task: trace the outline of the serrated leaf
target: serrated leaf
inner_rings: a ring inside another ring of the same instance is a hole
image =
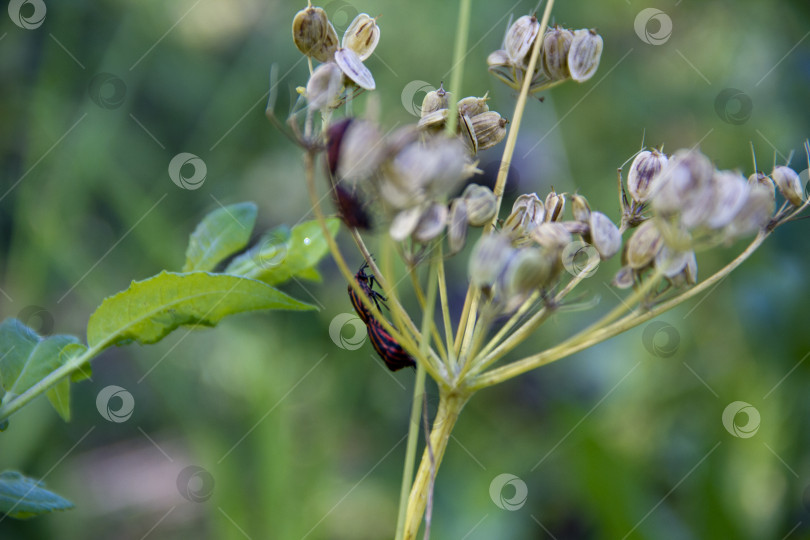
[[[74,357],[83,353],[87,349],[75,336],[61,335],[41,337],[17,319],[8,319],[0,323],[0,383],[6,392],[2,403],[7,403],[33,386],[53,371],[60,367]],[[48,392],[48,396],[58,413],[67,420],[70,418],[69,379],[65,378]]]
[[[0,474],[0,512],[16,519],[26,519],[34,516],[59,510],[66,510],[75,507],[71,502],[45,488],[43,483],[27,477],[16,471],[5,471]]]
[[[209,213],[198,225],[190,237],[183,272],[212,270],[219,262],[247,245],[256,220],[257,212],[257,206],[251,202],[243,202],[220,208]]]
[[[272,309],[302,310],[313,309],[311,305],[299,301],[260,281],[237,276],[204,272],[172,273],[165,271],[156,276],[139,282],[133,282],[128,289],[105,299],[89,319],[87,332],[88,344],[92,347],[104,347],[124,342],[135,341],[142,344],[155,343],[181,325],[195,325],[214,326],[225,316],[248,311]]]
[[[275,230],[264,237],[254,248],[234,259],[224,272],[255,278],[272,285],[288,281],[291,277],[308,276],[313,276],[309,272],[328,252],[328,244],[317,221],[312,220],[292,227],[287,240],[282,243],[279,231]],[[327,226],[331,235],[336,236],[340,222],[337,218],[327,219]]]

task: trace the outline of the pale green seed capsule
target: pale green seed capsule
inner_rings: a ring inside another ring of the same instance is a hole
[[[329,22],[325,11],[319,7],[310,6],[297,12],[293,19],[292,28],[292,32],[294,43],[300,52],[308,56],[314,56],[314,51],[319,49],[327,35]]]
[[[428,92],[424,97],[421,108],[421,117],[423,118],[430,114],[440,110],[448,108],[449,104],[450,93],[444,90],[442,85],[440,83],[440,89]]]
[[[466,203],[467,213],[467,219],[469,224],[476,227],[483,226],[494,218],[497,207],[497,199],[493,192],[487,187],[475,184],[470,184],[465,188],[462,197]]]
[[[371,18],[367,13],[361,13],[356,17],[345,31],[341,44],[341,48],[351,48],[359,57],[363,61],[370,57],[379,42],[380,34],[380,29],[376,22],[376,18]]]
[[[772,172],[771,177],[782,194],[792,205],[798,207],[802,205],[802,188],[799,176],[792,168],[785,166],[776,166]]]
[[[479,114],[471,118],[472,128],[478,143],[478,150],[483,150],[496,145],[502,141],[506,135],[506,128],[507,120],[498,113],[494,111],[487,111]],[[463,118],[470,118],[466,116]]]
[[[572,79],[578,82],[584,82],[591,78],[595,73],[599,64],[603,47],[603,40],[594,30],[582,29],[574,31],[574,36],[568,54],[568,67]]]
[[[509,260],[501,276],[501,285],[504,291],[507,302],[507,310],[516,306],[529,294],[542,287],[548,285],[555,273],[555,255],[549,253],[541,248],[525,248],[517,251]]]
[[[568,65],[568,54],[575,34],[570,30],[555,26],[545,34],[542,47],[541,56],[542,67],[545,74],[550,81],[558,81],[567,79],[571,76]]]

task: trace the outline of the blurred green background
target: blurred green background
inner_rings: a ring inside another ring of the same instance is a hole
[[[264,119],[269,67],[276,62],[281,77],[276,108],[283,118],[308,70],[290,39],[290,20],[303,3],[252,0],[96,1],[46,2],[47,14],[39,27],[24,29],[0,12],[0,317],[20,316],[44,332],[83,334],[88,316],[103,298],[165,268],[180,269],[188,235],[204,214],[220,205],[251,199],[258,202],[260,229],[308,217],[300,151]],[[461,417],[436,484],[433,538],[684,539],[810,539],[810,368],[807,323],[808,221],[781,228],[755,256],[711,293],[657,319],[670,326],[642,326],[595,348],[475,396]],[[342,350],[329,339],[329,321],[350,309],[344,282],[330,260],[322,263],[323,284],[288,284],[284,290],[321,308],[318,313],[273,313],[235,317],[214,330],[177,332],[156,346],[109,349],[94,364],[94,378],[73,387],[74,419],[65,425],[42,398],[16,415],[0,438],[0,469],[18,468],[76,503],[76,509],[23,522],[0,520],[0,538],[60,539],[280,538],[379,539],[393,536],[413,373],[388,374],[367,344],[357,351]],[[764,171],[794,153],[791,165],[799,172],[808,168],[801,146],[810,133],[810,6],[806,1],[559,2],[552,20],[571,28],[596,27],[606,42],[600,69],[590,82],[558,86],[526,109],[505,204],[522,192],[580,189],[595,208],[618,220],[615,171],[644,143],[672,150],[697,144],[721,167],[753,172],[750,143]],[[358,11],[381,15],[382,40],[367,64],[375,76],[383,126],[415,121],[409,110],[423,97],[402,91],[449,80],[457,7],[456,2],[332,0],[324,5],[340,34]],[[485,59],[500,43],[509,18],[535,10],[534,2],[474,2],[462,95],[491,93],[491,107],[510,118],[516,95],[487,73]],[[604,284],[618,267],[612,260],[588,283],[603,300],[596,311],[559,314],[518,352],[536,351],[582,327],[618,300]],[[118,384],[134,395],[135,413],[124,423],[105,422],[95,407],[99,390]],[[182,190],[171,182],[166,167],[179,152],[190,152],[204,160],[208,173],[200,189]],[[722,425],[723,410],[734,401],[748,402],[761,414],[759,429],[751,438],[734,437]],[[490,496],[490,484],[501,473],[515,474],[529,488],[525,504],[514,512],[499,508]],[[699,256],[700,278],[705,278],[744,246],[740,244]],[[451,295],[458,311],[466,284],[464,253],[450,263]],[[491,183],[502,149],[502,144],[480,156]],[[41,2],[15,3],[27,19]],[[637,18],[644,8],[661,9],[647,24]],[[364,110],[365,95],[353,107]]]

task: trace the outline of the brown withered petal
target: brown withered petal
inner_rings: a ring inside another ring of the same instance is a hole
[[[731,171],[716,171],[711,181],[714,192],[714,209],[706,224],[711,228],[719,229],[728,225],[744,205],[750,192],[750,188],[745,178],[739,174]]]
[[[561,194],[557,194],[553,189],[547,196],[545,200],[545,221],[549,222],[556,221],[562,216],[565,205],[565,193]]]
[[[451,255],[457,253],[462,250],[466,241],[468,226],[468,208],[466,200],[458,198],[452,201],[447,219],[448,223],[448,238],[449,252]]]
[[[444,90],[441,84],[439,89],[428,92],[423,99],[421,107],[421,117],[423,118],[429,114],[444,109],[448,109],[449,103],[450,93]],[[444,117],[446,118],[447,114],[445,113]]]
[[[466,115],[472,118],[479,114],[489,111],[489,108],[486,102],[488,101],[488,92],[486,96],[480,97],[469,96],[460,100],[457,105],[459,115],[462,116]]]
[[[335,29],[331,22],[327,22],[326,33],[324,37],[320,43],[312,49],[311,56],[320,62],[327,62],[335,60],[335,54],[338,48],[339,43],[337,34]]]
[[[342,138],[337,170],[338,177],[352,183],[367,179],[377,170],[385,157],[386,148],[382,141],[382,135],[372,122],[365,120],[355,120],[347,129]]]
[[[477,140],[479,150],[483,150],[494,146],[503,140],[506,135],[506,128],[507,120],[502,118],[500,114],[494,111],[489,111],[478,114],[471,119],[471,124]]]
[[[541,53],[543,71],[548,78],[554,81],[566,79],[570,77],[570,73],[568,65],[568,54],[575,34],[570,30],[556,26],[545,33]]]
[[[529,52],[539,32],[540,24],[536,17],[527,15],[519,18],[514,22],[507,32],[505,39],[504,47],[507,54],[512,63],[523,66],[525,57]]]
[[[771,177],[782,194],[792,205],[797,207],[802,205],[802,188],[799,176],[792,168],[785,166],[777,166],[772,170]]]
[[[627,183],[627,190],[631,198],[638,203],[645,203],[653,192],[659,175],[667,163],[668,159],[666,155],[655,149],[651,151],[643,151],[638,154],[633,161],[628,172]]]
[[[308,56],[312,56],[315,49],[321,46],[327,34],[327,29],[329,22],[326,13],[322,8],[310,6],[297,12],[293,19],[292,32],[294,43],[300,52]]]
[[[568,55],[568,66],[570,73],[572,79],[578,82],[584,82],[591,78],[595,73],[599,64],[603,47],[603,39],[593,30],[581,29],[575,31]]]
[[[554,223],[542,223],[531,229],[530,234],[531,238],[539,245],[555,252],[561,250],[566,246],[572,242],[572,238],[571,233],[567,230],[566,226],[561,223],[552,222]]]
[[[376,22],[376,18],[371,18],[367,13],[362,13],[356,16],[344,33],[341,45],[342,48],[348,48],[356,52],[362,62],[370,57],[379,42],[380,36],[380,29]]]
[[[365,67],[357,54],[352,49],[342,48],[336,51],[334,55],[337,64],[343,72],[346,77],[358,86],[366,90],[374,90],[376,86],[371,72]]]
[[[646,221],[639,226],[630,237],[625,245],[624,260],[627,265],[634,269],[642,269],[652,262],[657,253],[663,244],[661,235],[653,221]]]
[[[389,229],[389,233],[392,239],[396,241],[402,241],[409,237],[414,231],[419,223],[424,209],[422,206],[415,206],[404,210],[396,214],[392,221]]]
[[[591,215],[591,210],[588,202],[586,198],[579,194],[574,194],[572,197],[572,211],[574,219],[577,221],[585,223],[589,223]]]
[[[635,271],[629,266],[623,266],[617,273],[614,277],[611,283],[614,286],[620,289],[625,289],[630,288],[634,284],[635,278]]]
[[[544,221],[545,213],[543,202],[537,196],[535,192],[530,194],[523,194],[518,197],[513,205],[512,210],[503,225],[503,230],[510,233],[514,232],[520,235],[527,234],[533,228]]]
[[[339,96],[343,86],[341,69],[334,62],[330,62],[319,65],[313,72],[309,79],[306,89],[306,94],[308,105],[311,110],[320,110],[325,111],[337,105]]]
[[[497,210],[497,199],[493,192],[487,187],[475,184],[470,184],[465,189],[462,196],[466,204],[467,212],[467,219],[469,224],[476,227],[483,226],[492,220]]]
[[[617,253],[621,247],[622,236],[618,228],[605,214],[596,211],[591,213],[590,218],[590,235],[594,246],[597,250],[603,260],[608,259]]]
[[[468,116],[460,116],[458,123],[460,134],[460,138],[469,154],[473,156],[477,153],[480,147],[477,135],[471,120]]]
[[[414,240],[421,243],[426,243],[438,237],[444,230],[447,223],[448,209],[445,204],[433,203],[423,212],[419,221],[413,233]]]

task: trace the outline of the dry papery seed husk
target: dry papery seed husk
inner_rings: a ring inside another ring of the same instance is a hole
[[[563,249],[572,242],[572,235],[564,224],[555,222],[542,223],[532,228],[530,232],[531,238],[541,246],[550,250],[558,251]]]
[[[467,115],[459,117],[458,123],[460,130],[460,138],[469,154],[474,155],[479,151],[479,142],[477,137],[477,133],[470,118]]]
[[[349,80],[361,88],[368,90],[374,90],[376,86],[372,74],[363,64],[359,56],[351,49],[342,48],[336,51],[334,55],[337,64]]]
[[[465,189],[462,196],[466,203],[468,224],[476,227],[483,226],[492,220],[497,210],[497,199],[493,192],[487,187],[475,184],[470,184]]]
[[[512,247],[508,238],[501,234],[495,233],[486,235],[482,235],[474,247],[469,260],[469,274],[472,284],[479,287],[490,287],[495,284],[505,265],[516,250]]]
[[[709,159],[697,150],[678,150],[671,156],[656,182],[658,185],[651,199],[654,208],[659,214],[667,215],[686,210],[694,204],[700,205],[703,201],[697,200],[704,196],[704,188],[710,180],[714,173],[714,169]]]
[[[413,233],[414,240],[421,243],[427,243],[440,235],[443,231],[447,223],[448,209],[446,205],[438,203],[433,203],[424,211]]]
[[[603,47],[603,39],[593,30],[581,29],[575,31],[568,55],[568,67],[572,79],[580,83],[588,80],[594,75],[598,67]]]
[[[451,203],[448,218],[448,238],[449,252],[451,255],[457,253],[463,249],[466,241],[468,225],[468,208],[466,200],[459,198],[455,198]]]
[[[661,246],[663,240],[661,234],[653,221],[646,221],[637,228],[625,244],[624,259],[627,265],[634,269],[640,269],[644,268],[651,263]]]
[[[343,87],[342,78],[343,74],[340,68],[334,62],[329,62],[320,65],[314,70],[307,83],[306,90],[306,96],[308,103],[308,107],[312,110],[327,110],[336,106],[339,102],[339,96]]]
[[[292,28],[293,42],[302,54],[312,56],[315,49],[320,47],[326,36],[329,23],[326,13],[322,8],[310,6],[297,12],[293,19]]]
[[[460,100],[457,105],[458,113],[462,116],[466,115],[472,118],[479,114],[489,111],[487,103],[488,99],[488,92],[485,96],[481,97],[468,96]]]
[[[503,140],[506,135],[506,128],[507,120],[502,118],[500,114],[494,111],[489,111],[478,114],[471,119],[472,130],[475,134],[478,146],[478,150],[483,150],[494,146]],[[466,115],[462,118],[471,118]]]
[[[499,67],[507,67],[512,65],[512,63],[507,52],[503,49],[499,49],[489,54],[487,59],[487,63],[490,68]]]
[[[802,188],[799,176],[792,168],[785,166],[776,166],[772,172],[771,177],[782,194],[792,205],[798,207],[802,205]]]
[[[555,265],[555,257],[541,248],[523,248],[514,252],[507,262],[502,274],[501,285],[506,294],[507,300],[511,299],[516,296],[520,297],[530,293],[549,283],[554,275]],[[521,301],[521,297],[515,300]]]
[[[543,39],[542,52],[542,66],[546,76],[551,80],[557,81],[566,79],[570,77],[570,73],[568,65],[568,54],[575,34],[570,30],[556,26],[548,31],[547,31]]]
[[[635,278],[635,273],[634,269],[629,266],[623,266],[617,273],[613,279],[611,284],[616,287],[620,289],[626,289],[630,287],[634,284]]]
[[[505,232],[510,233],[514,232],[520,235],[527,234],[530,230],[544,221],[545,213],[545,209],[542,201],[537,196],[535,192],[530,194],[523,194],[518,197],[513,205],[511,213],[505,220],[502,228]]]
[[[401,211],[393,219],[389,228],[389,233],[392,239],[396,241],[403,241],[413,233],[417,226],[424,210],[424,206],[415,206]]]
[[[707,223],[710,228],[719,229],[729,224],[745,204],[750,192],[750,187],[745,178],[738,173],[730,171],[716,171],[712,179],[714,206],[713,211]]]
[[[622,238],[621,233],[618,228],[605,214],[596,211],[591,213],[590,218],[590,236],[593,244],[603,260],[608,259],[614,255],[620,250]]]
[[[439,129],[443,128],[449,115],[449,110],[445,108],[440,109],[423,114],[417,124],[418,128],[429,129]]]
[[[646,203],[653,191],[658,177],[667,163],[668,159],[666,155],[655,149],[651,151],[646,150],[641,152],[636,156],[631,165],[628,173],[627,182],[627,190],[631,198],[638,203]]]
[[[545,200],[545,221],[549,222],[558,220],[562,215],[565,204],[565,193],[559,194],[558,195],[553,189],[547,196]]]
[[[375,173],[386,156],[386,147],[383,141],[382,135],[372,121],[357,119],[346,130],[342,138],[337,170],[339,178],[353,183],[367,179]]]
[[[519,18],[514,22],[507,32],[505,39],[504,48],[512,63],[519,65],[524,65],[524,60],[539,32],[540,24],[535,16],[526,15]]]
[[[421,107],[421,117],[423,118],[429,114],[443,109],[447,109],[449,105],[450,93],[444,90],[441,83],[439,89],[428,92],[423,99]]]
[[[579,194],[574,194],[572,197],[572,213],[575,220],[586,223],[590,222],[591,210],[589,204],[586,198]]]
[[[345,32],[341,44],[341,48],[349,48],[356,52],[359,57],[362,61],[366,60],[374,51],[379,41],[380,35],[380,29],[376,22],[376,18],[371,18],[367,13],[362,13],[356,16]]]
[[[326,34],[320,44],[313,48],[311,56],[320,62],[325,62],[334,61],[339,42],[337,34],[335,29],[331,22],[328,22]]]

